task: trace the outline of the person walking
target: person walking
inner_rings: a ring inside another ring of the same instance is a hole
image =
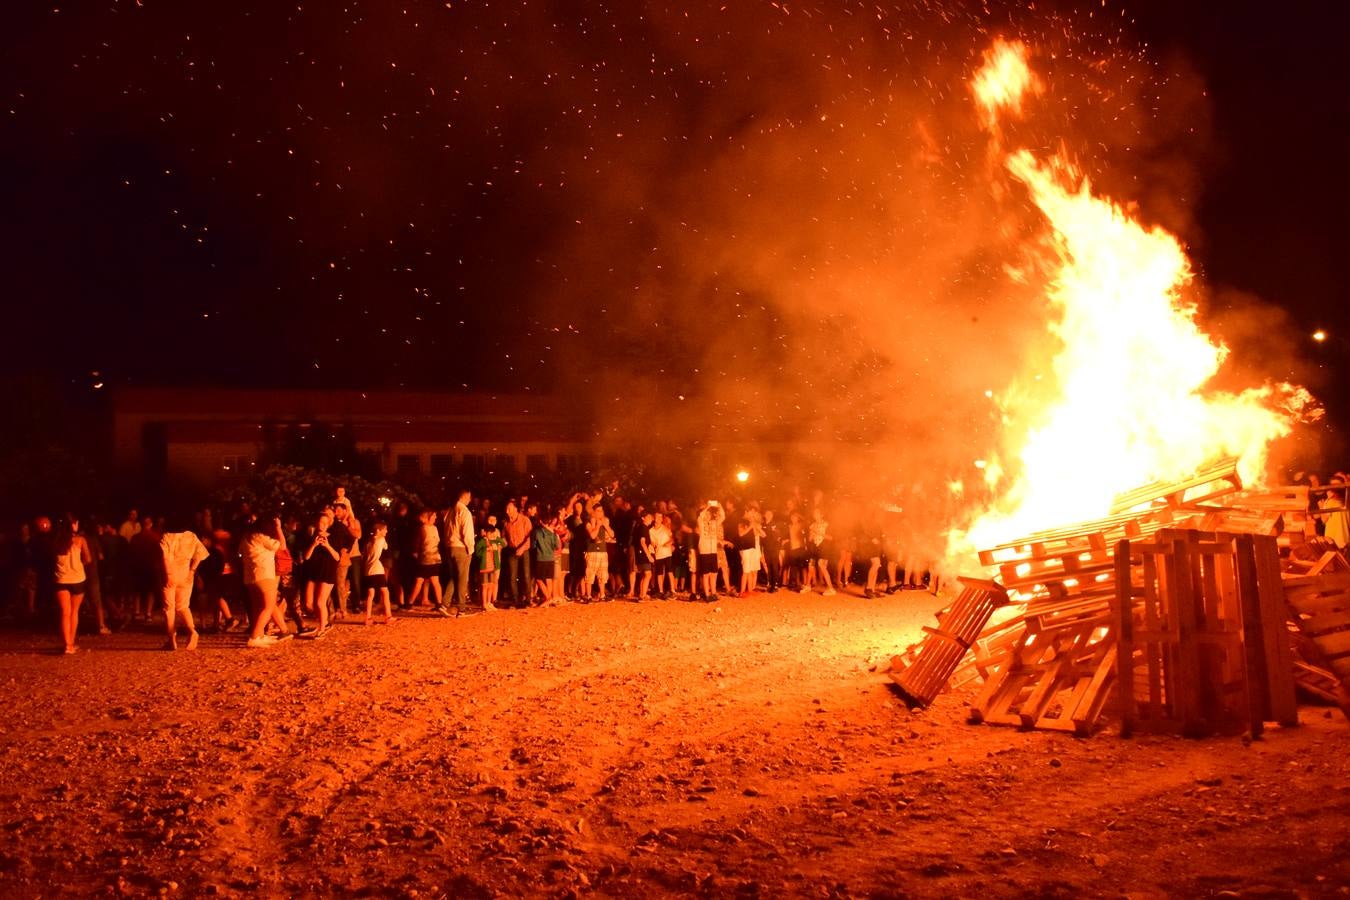
[[[171,521],[164,529],[160,541],[163,564],[163,584],[162,588],[168,639],[164,649],[177,650],[177,624],[180,619],[188,630],[189,638],[186,649],[195,650],[198,644],[198,634],[190,607],[191,596],[197,568],[208,557],[208,551],[197,535],[188,528],[186,521]],[[143,529],[142,534],[147,533],[148,529]]]

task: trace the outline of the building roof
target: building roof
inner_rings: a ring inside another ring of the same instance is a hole
[[[512,418],[522,416],[556,418],[549,410],[549,398],[543,395],[426,392],[275,389],[255,390],[201,388],[125,387],[117,390],[113,399],[115,414],[159,419],[192,418],[241,418],[253,421],[306,419],[355,421],[365,418],[433,419],[451,417],[477,418],[501,416]]]

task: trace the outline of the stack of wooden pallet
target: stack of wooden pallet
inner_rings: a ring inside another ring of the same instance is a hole
[[[1295,681],[1306,691],[1338,706],[1350,719],[1350,565],[1342,554],[1334,550],[1328,550],[1304,571],[1285,574],[1284,588],[1295,631],[1294,648],[1298,658],[1294,661]]]
[[[1293,684],[1313,685],[1350,711],[1350,606],[1350,566],[1339,554],[1322,562],[1323,548],[1307,540],[1306,487],[1243,492],[1235,460],[1225,460],[1182,481],[1153,484],[1118,497],[1108,518],[1033,535],[979,552],[980,563],[995,574],[995,581],[979,581],[980,597],[963,596],[940,616],[939,633],[948,620],[960,623],[960,641],[931,636],[892,661],[892,677],[909,703],[926,707],[947,685],[980,685],[970,709],[971,721],[1090,733],[1114,692],[1124,730],[1169,730],[1197,734],[1249,729],[1258,734],[1265,722],[1296,723]],[[1303,643],[1323,648],[1302,654],[1307,671],[1300,676],[1291,653],[1280,554],[1291,560],[1318,559],[1284,566],[1307,577],[1328,578],[1325,567],[1345,566],[1344,582],[1300,583],[1308,604]]]
[[[1112,613],[1117,652],[1122,735],[1136,730],[1173,731],[1193,736],[1249,730],[1258,735],[1268,720],[1291,726],[1298,722],[1277,545],[1273,536],[1236,535],[1164,528],[1149,542],[1122,541],[1117,549],[1117,594]]]

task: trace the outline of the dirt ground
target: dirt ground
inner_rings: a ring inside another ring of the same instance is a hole
[[[928,712],[909,713],[883,673],[892,654],[914,639],[940,601],[921,592],[875,600],[780,593],[707,605],[684,602],[609,603],[443,619],[407,618],[390,627],[343,624],[323,639],[246,652],[238,635],[205,635],[199,651],[167,653],[149,630],[82,638],[84,653],[53,655],[54,636],[5,631],[0,676],[8,706],[0,724],[0,897],[123,894],[449,896],[1027,896],[1318,896],[1350,894],[1350,727],[1336,710],[1304,705],[1299,729],[1272,729],[1262,740],[1119,737],[1113,722],[1091,739],[965,724],[967,693],[944,694]]]

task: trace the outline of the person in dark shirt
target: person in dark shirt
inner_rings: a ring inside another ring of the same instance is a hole
[[[763,516],[761,546],[766,572],[766,591],[774,594],[782,582],[783,561],[781,553],[783,538],[782,525],[775,520],[775,515],[773,509],[764,509]]]
[[[330,600],[334,605],[336,620],[340,621],[345,618],[347,601],[343,594],[336,587],[336,580],[348,577],[351,553],[356,543],[356,536],[348,525],[337,518],[336,510],[334,512],[334,519],[329,528],[328,543],[338,554],[337,568],[334,574],[335,580],[335,587],[330,596]]]
[[[637,520],[630,529],[629,544],[629,555],[634,563],[631,578],[630,596],[639,601],[649,599],[649,592],[652,579],[655,550],[651,537],[651,530],[654,520],[652,513],[639,506]]]

